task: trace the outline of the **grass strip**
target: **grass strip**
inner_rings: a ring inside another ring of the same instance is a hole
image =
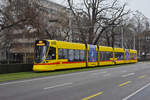
[[[89,71],[108,68],[113,68],[123,66],[125,65],[114,65],[112,66],[103,66],[90,68],[86,68],[74,69],[62,70],[47,72],[22,72],[14,73],[4,74],[0,74],[0,82],[3,82],[15,80],[28,79],[40,77],[50,76],[59,75],[71,73],[78,72]],[[130,64],[125,64],[128,65]]]

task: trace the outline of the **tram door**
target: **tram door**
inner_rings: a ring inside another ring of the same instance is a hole
[[[97,55],[96,46],[94,45],[89,45],[88,59],[88,66],[97,66]]]
[[[127,48],[125,51],[125,56],[126,58],[124,59],[129,60],[129,50]]]
[[[129,50],[127,49],[125,49],[125,59],[126,61],[124,62],[129,63]]]

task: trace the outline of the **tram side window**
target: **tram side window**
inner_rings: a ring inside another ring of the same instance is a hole
[[[137,56],[136,53],[134,53],[134,57],[136,60]]]
[[[47,60],[51,60],[56,59],[56,48],[52,47],[50,47],[49,50],[48,55],[46,59]]]
[[[105,59],[104,53],[102,52],[100,52],[100,61],[104,61]]]
[[[133,57],[132,52],[130,55],[130,58],[132,61]]]
[[[68,49],[60,49],[59,47],[58,52],[58,59],[68,59]]]
[[[58,49],[58,59],[63,59],[63,49]]]
[[[80,50],[80,61],[86,61],[85,59],[86,55],[85,57],[85,51],[84,50]]]
[[[79,50],[65,49],[58,49],[58,58],[61,59],[67,59],[71,62],[78,61],[86,61],[85,58],[86,54],[85,56],[85,51],[83,50]]]
[[[100,61],[103,61],[110,60],[110,58],[113,58],[113,52],[100,52]]]
[[[116,52],[115,54],[115,58],[117,58],[117,60],[124,60],[124,53],[120,52]]]
[[[62,59],[68,59],[68,49],[63,49],[62,52]]]
[[[135,59],[136,57],[136,53],[131,53],[131,59]]]
[[[68,59],[70,62],[74,61],[74,50],[70,49],[69,50],[68,55]]]
[[[79,61],[80,59],[80,50],[74,50],[74,61]]]

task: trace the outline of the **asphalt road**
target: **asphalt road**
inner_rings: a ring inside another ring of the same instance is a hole
[[[4,83],[0,83],[0,100],[150,100],[150,62],[141,62],[136,64],[124,65],[121,67],[105,69],[90,71],[73,73],[69,74],[53,76],[49,77],[39,78],[26,80],[16,81]]]

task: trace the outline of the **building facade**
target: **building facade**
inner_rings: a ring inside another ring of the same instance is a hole
[[[2,47],[0,55],[0,63],[33,63],[34,51],[34,44],[35,40],[42,39],[50,39],[47,33],[45,32],[41,34],[37,34],[37,30],[29,26],[26,26],[27,29],[25,30],[19,29],[11,31],[11,36],[10,34],[7,38],[11,40],[11,47],[8,49],[4,49]],[[68,14],[68,13],[67,9],[63,6],[53,2],[46,0],[39,0],[40,9],[40,13],[41,11],[43,15],[44,13],[44,18],[41,20],[44,20],[48,28],[49,28],[55,24],[59,23],[62,19],[63,18],[65,19]],[[51,30],[50,28],[49,30]]]

